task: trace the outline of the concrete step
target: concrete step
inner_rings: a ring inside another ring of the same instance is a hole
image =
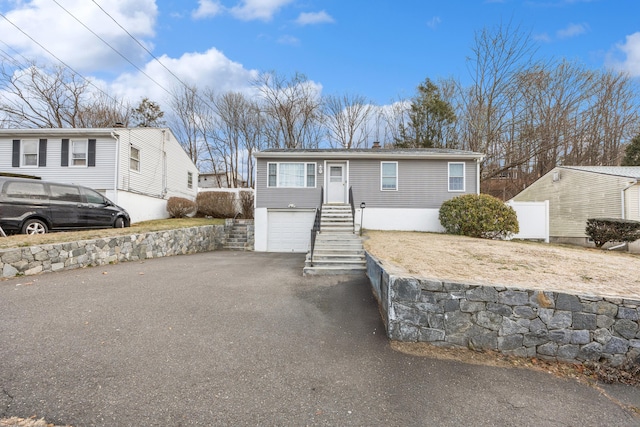
[[[332,266],[316,266],[312,267],[304,267],[303,271],[303,275],[307,276],[308,275],[364,275],[366,272],[366,267],[360,267],[356,268],[352,267]]]

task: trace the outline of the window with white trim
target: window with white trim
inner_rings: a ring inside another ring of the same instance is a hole
[[[69,165],[73,166],[87,166],[87,155],[88,149],[87,140],[71,140],[70,159]]]
[[[465,162],[448,162],[448,191],[453,192],[465,192]]]
[[[398,191],[398,162],[381,162],[381,191]]]
[[[268,172],[267,187],[290,188],[316,188],[316,163],[292,162],[283,162],[281,163],[268,163]]]
[[[190,189],[194,188],[193,187],[193,173],[191,172],[187,172],[187,187]]]
[[[22,166],[38,166],[39,145],[39,141],[34,139],[34,140],[21,140],[22,162]]]
[[[140,150],[134,146],[130,146],[130,170],[136,171],[140,172]]]

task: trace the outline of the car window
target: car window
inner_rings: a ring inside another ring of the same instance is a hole
[[[97,192],[89,189],[83,188],[82,187],[82,192],[86,198],[87,203],[100,204],[104,204],[105,200],[103,196]]]
[[[5,192],[7,196],[11,198],[30,199],[39,199],[37,200],[47,199],[47,195],[43,184],[36,182],[8,182],[5,187]]]
[[[50,184],[51,200],[54,201],[76,202],[80,202],[82,201],[78,187]]]

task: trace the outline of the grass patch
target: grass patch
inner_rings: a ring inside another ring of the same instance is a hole
[[[88,240],[115,236],[137,234],[149,232],[159,231],[209,225],[224,225],[224,219],[201,218],[172,218],[167,219],[139,222],[127,228],[114,228],[93,230],[73,231],[49,233],[42,235],[13,235],[6,237],[0,237],[0,249],[5,249],[19,247],[26,247],[36,245],[71,242],[73,241]]]

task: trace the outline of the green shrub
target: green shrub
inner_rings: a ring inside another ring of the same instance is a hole
[[[632,242],[640,238],[640,222],[636,221],[614,218],[592,218],[587,220],[585,232],[594,242],[596,247],[600,248],[608,242]]]
[[[516,212],[509,206],[499,199],[486,194],[468,194],[453,198],[443,203],[439,212],[439,219],[441,224],[449,234],[463,235],[473,237],[487,238],[491,239],[508,237],[512,234],[518,233],[519,227]]]
[[[253,191],[249,190],[244,190],[239,192],[239,199],[242,212],[242,217],[246,219],[254,219],[254,195]]]
[[[193,201],[185,198],[177,197],[170,197],[167,202],[166,210],[169,214],[171,218],[183,218],[191,215],[196,212],[196,203]]]
[[[209,216],[215,218],[234,218],[238,212],[235,205],[235,194],[231,192],[225,192],[208,191],[204,192],[200,192],[196,198],[197,208],[197,212],[199,216]]]

